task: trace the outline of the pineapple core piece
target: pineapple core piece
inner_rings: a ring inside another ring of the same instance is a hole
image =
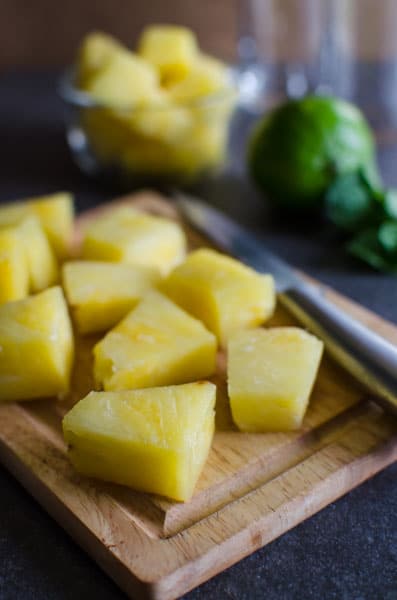
[[[193,318],[157,291],[152,291],[113,329],[94,347],[94,374],[96,382],[108,390],[132,389],[189,382],[209,376],[215,371],[216,349],[216,339],[200,322]]]
[[[159,70],[162,81],[166,83],[179,80],[187,74],[193,65],[197,55],[197,44],[195,36],[193,32],[187,28],[178,26],[168,25],[153,25],[144,30],[139,41],[139,53],[141,57],[153,65]]]
[[[5,401],[24,400],[56,395],[68,391],[73,355],[73,334],[65,300],[60,287],[54,287],[34,296],[21,300],[0,305],[0,402]]]
[[[277,327],[279,328],[248,330],[237,332],[230,340],[228,348],[228,389],[232,414],[234,420],[239,429],[250,432],[284,431],[297,429],[301,426],[322,355],[323,342],[302,329],[294,327]]]
[[[100,260],[130,263],[158,268],[162,274],[167,274],[173,267],[181,262],[185,255],[186,242],[184,233],[179,225],[167,219],[154,216],[137,211],[131,207],[124,206],[104,215],[96,220],[86,229],[83,244],[83,258],[91,260]]]
[[[63,260],[69,253],[73,230],[74,207],[73,202],[73,196],[65,191],[50,195],[32,198],[4,205],[0,207],[0,226],[7,225],[13,225],[17,222],[28,216],[36,216],[39,220],[56,256]]]
[[[214,431],[214,409],[216,389],[212,383],[201,381],[184,385],[117,392],[92,392],[73,407],[63,420],[64,437],[68,445],[70,459],[77,471],[85,475],[126,485],[138,490],[164,495],[176,500],[185,501],[191,498],[198,478],[208,455]]]
[[[0,230],[0,304],[21,299],[28,295],[29,287],[29,276],[25,252],[25,250],[17,233],[11,229]]]
[[[138,302],[147,291],[155,286],[161,277],[158,270],[148,267],[118,263],[86,261],[77,261],[64,263],[62,271],[63,285],[69,305],[71,306],[75,322],[80,333],[85,334],[109,329],[118,323]]]
[[[190,254],[184,263],[174,269],[161,285],[161,289],[185,310],[205,323],[208,329],[216,335],[221,344],[225,345],[229,336],[236,330],[249,327],[254,327],[262,323],[273,314],[275,303],[274,281],[272,276],[260,274],[232,258],[209,249],[200,249]]]

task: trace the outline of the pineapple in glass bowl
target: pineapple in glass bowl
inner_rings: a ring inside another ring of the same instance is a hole
[[[91,33],[84,40],[79,50],[74,68],[66,72],[61,80],[60,93],[71,109],[67,129],[67,139],[75,160],[82,170],[90,174],[115,176],[125,188],[135,184],[191,184],[204,175],[219,171],[227,162],[229,131],[238,93],[230,70],[224,63],[201,52],[193,32],[186,28],[167,25],[149,26],[141,35],[136,53],[129,50],[112,37],[102,33]]]

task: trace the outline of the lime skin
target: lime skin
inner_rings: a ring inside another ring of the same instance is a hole
[[[375,160],[375,145],[372,132],[365,118],[359,109],[350,103],[334,97],[309,96],[298,100],[289,100],[265,115],[256,126],[249,142],[247,161],[249,171],[257,185],[275,205],[295,210],[305,210],[318,206],[327,188],[338,175],[362,168],[373,181],[378,178]]]

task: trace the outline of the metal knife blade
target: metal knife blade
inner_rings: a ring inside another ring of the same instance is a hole
[[[243,262],[260,272],[272,274],[275,280],[277,291],[282,292],[288,289],[310,285],[300,277],[289,264],[278,257],[266,248],[264,244],[251,232],[235,222],[226,215],[203,201],[186,195],[178,194],[176,198],[176,204],[182,214],[192,225],[222,248]]]
[[[265,245],[250,232],[216,209],[199,200],[180,195],[177,198],[177,205],[182,214],[193,226],[230,253],[259,271],[271,273],[275,279],[279,301],[306,327],[322,339],[331,355],[374,395],[374,400],[397,416],[397,347],[344,312],[324,296],[320,287],[309,284],[291,267],[285,262],[266,249]]]

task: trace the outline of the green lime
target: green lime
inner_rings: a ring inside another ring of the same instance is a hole
[[[319,202],[328,187],[338,175],[361,169],[369,180],[375,185],[379,179],[375,159],[375,144],[371,130],[364,116],[358,108],[348,102],[332,97],[308,96],[299,100],[290,100],[271,111],[257,124],[250,141],[248,152],[248,166],[253,177],[261,190],[276,204],[297,209],[310,208]]]

